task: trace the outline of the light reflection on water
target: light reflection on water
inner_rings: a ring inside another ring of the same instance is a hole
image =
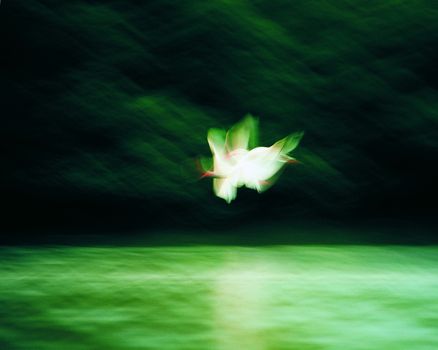
[[[438,348],[438,247],[281,246],[248,248],[242,247],[200,246],[196,247],[112,248],[72,247],[0,248],[0,348],[5,349],[239,349],[434,349]]]

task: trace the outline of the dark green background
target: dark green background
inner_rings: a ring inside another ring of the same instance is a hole
[[[433,220],[437,198],[438,120],[438,7],[436,1],[133,1],[40,1],[3,1],[0,7],[1,57],[1,109],[0,148],[3,154],[0,186],[4,205],[2,224],[10,228],[105,227],[131,228],[166,227],[227,227],[236,223],[281,222],[336,220],[341,222],[379,220],[409,221],[415,225]],[[230,127],[248,112],[260,118],[262,145],[268,145],[291,132],[304,129],[305,135],[295,155],[303,164],[287,169],[274,187],[262,195],[250,190],[240,190],[236,201],[229,205],[212,195],[211,180],[198,180],[194,165],[197,157],[210,155],[205,135],[210,127]]]

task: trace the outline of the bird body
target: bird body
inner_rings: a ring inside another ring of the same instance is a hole
[[[206,172],[205,175],[213,177],[213,189],[216,196],[222,198],[228,203],[235,199],[237,194],[237,188],[244,186],[248,188],[256,190],[260,193],[267,189],[272,184],[271,180],[280,170],[286,163],[295,162],[296,160],[287,154],[296,148],[304,133],[297,133],[290,135],[268,147],[250,147],[256,144],[257,130],[257,121],[253,116],[248,116],[233,127],[228,132],[218,129],[210,129],[207,138],[213,157],[213,169]]]

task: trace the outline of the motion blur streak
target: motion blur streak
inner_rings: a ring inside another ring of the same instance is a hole
[[[302,350],[318,349],[333,350],[404,349],[427,350],[438,348],[437,318],[438,310],[438,247],[282,246],[251,248],[232,246],[200,246],[196,247],[115,248],[57,247],[23,248],[0,248],[0,255],[0,348],[5,349],[30,349],[65,350],[94,349],[211,350],[251,349]]]

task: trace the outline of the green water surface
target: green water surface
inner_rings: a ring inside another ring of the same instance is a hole
[[[310,246],[271,246],[265,247],[211,246],[176,247],[59,247],[0,248],[0,349],[7,349],[216,349],[336,350],[371,349],[438,349],[438,247]]]

